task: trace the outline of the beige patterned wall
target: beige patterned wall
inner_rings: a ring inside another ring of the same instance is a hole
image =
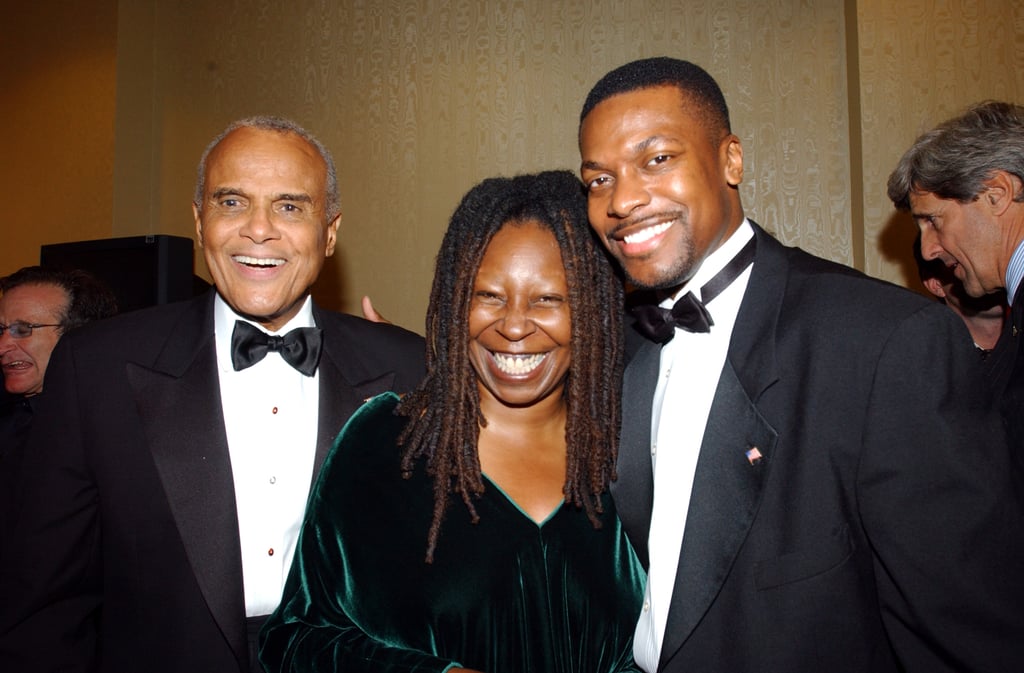
[[[886,179],[900,157],[919,134],[961,111],[968,105],[988,98],[1024,103],[1024,2],[1017,0],[858,0],[858,24],[863,148],[863,194],[866,249],[875,252],[867,257],[865,272],[916,288],[916,270],[908,253],[916,230],[908,217],[896,214],[885,194]]]
[[[610,68],[637,57],[666,54],[692,59],[719,77],[732,107],[734,126],[745,145],[748,170],[743,195],[750,214],[785,240],[843,261],[852,262],[843,6],[802,0],[689,2],[674,0],[509,0],[504,2],[363,0],[344,2],[149,2],[129,8],[122,3],[118,116],[136,141],[124,143],[119,122],[115,228],[128,234],[148,220],[154,231],[191,233],[189,206],[195,162],[208,139],[233,118],[262,111],[291,116],[321,136],[335,154],[344,196],[340,253],[316,291],[322,302],[356,312],[360,295],[371,292],[383,313],[420,332],[436,250],[451,212],[466,189],[486,176],[579,165],[575,141],[578,110],[589,87]]]
[[[747,171],[742,193],[748,213],[785,241],[904,284],[912,226],[895,216],[884,194],[884,181],[896,160],[918,132],[976,100],[991,97],[1024,101],[1024,3],[1019,0],[579,0],[414,0],[216,0],[101,0],[85,4],[62,0],[42,0],[9,8],[0,27],[0,118],[8,132],[1,178],[10,193],[0,271],[35,262],[41,242],[151,233],[193,234],[189,206],[196,160],[208,139],[233,118],[262,111],[292,116],[322,136],[338,159],[345,209],[340,250],[315,292],[327,306],[355,311],[362,293],[371,293],[387,316],[420,331],[435,252],[450,212],[466,189],[485,176],[554,167],[576,168],[575,121],[586,90],[607,70],[633,58],[663,53],[692,59],[720,79],[732,109],[734,128],[744,143]]]

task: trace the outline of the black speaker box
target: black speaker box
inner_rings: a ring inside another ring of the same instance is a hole
[[[40,251],[40,265],[68,269],[76,268],[88,271],[109,285],[117,297],[120,312],[191,298],[209,285],[195,275],[193,271],[193,241],[189,238],[167,235],[148,235],[42,245]]]

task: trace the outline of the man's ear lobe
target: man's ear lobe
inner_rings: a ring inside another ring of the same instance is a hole
[[[737,187],[742,181],[744,172],[742,147],[738,137],[730,134],[724,141],[723,139],[725,158],[725,179],[730,186]]]
[[[936,278],[932,277],[923,279],[922,282],[925,287],[931,294],[940,299],[945,299],[945,292],[943,289],[941,281]]]
[[[192,206],[193,215],[196,229],[197,243],[201,249],[203,246],[203,235],[201,215],[198,204],[193,203]]]
[[[339,213],[332,221],[328,223],[327,230],[327,236],[325,252],[325,257],[331,257],[335,251],[338,231],[342,215]]]

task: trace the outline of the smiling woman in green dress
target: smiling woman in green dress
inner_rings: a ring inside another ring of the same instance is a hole
[[[260,658],[269,671],[303,672],[480,671],[487,673],[615,673],[634,670],[631,642],[643,589],[642,571],[621,529],[607,491],[616,460],[622,362],[621,284],[589,231],[583,187],[570,172],[562,171],[486,180],[470,190],[454,214],[439,252],[427,319],[427,376],[416,390],[401,400],[391,393],[370,400],[344,427],[315,487],[282,603],[263,629]]]

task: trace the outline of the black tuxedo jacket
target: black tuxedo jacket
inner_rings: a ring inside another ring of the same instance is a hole
[[[979,362],[966,329],[947,307],[780,244],[756,225],[757,253],[702,440],[659,669],[674,673],[752,673],[1020,671],[1024,661],[1024,505],[999,421],[992,412]],[[658,374],[659,346],[643,345],[626,370],[619,477],[613,488],[618,512],[641,557],[646,559],[652,495],[650,452],[651,403]],[[754,446],[763,457],[753,462],[744,454]]]
[[[4,558],[4,606],[0,608],[0,671],[163,671],[179,673],[249,671],[240,551],[232,477],[217,380],[212,293],[195,300],[128,314],[74,331],[60,341],[47,372],[47,394],[37,410],[25,467],[21,509],[12,546]],[[345,421],[368,398],[386,390],[411,391],[423,374],[423,340],[412,332],[314,308],[315,323],[323,329],[316,471]]]

